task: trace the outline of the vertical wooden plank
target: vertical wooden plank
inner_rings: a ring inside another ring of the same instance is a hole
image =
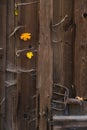
[[[86,72],[87,68],[87,42],[86,44],[87,40],[87,35],[86,37],[87,31],[86,29],[87,25],[87,20],[86,16],[87,12],[87,1],[85,0],[78,0],[80,1],[75,1],[75,15],[76,31],[75,47],[75,79],[74,79],[77,92],[77,95],[84,98],[87,98],[87,78],[86,74],[87,76],[87,70]]]
[[[6,130],[9,130],[7,129],[11,130],[15,129],[14,122],[14,105],[15,99],[14,99],[16,92],[16,84],[14,84],[16,82],[15,75],[13,71],[15,69],[14,64],[15,60],[14,56],[15,54],[14,50],[15,52],[15,47],[14,36],[10,37],[9,37],[12,32],[14,29],[14,1],[8,0],[7,1],[7,18],[6,16],[7,20],[7,30],[6,35],[7,33],[6,42],[6,80],[5,82],[6,86],[5,88],[6,92],[5,90],[6,98],[6,105],[5,109],[6,107],[5,113],[6,111],[6,122],[5,120],[6,126]],[[12,86],[11,83],[13,83],[13,84]]]
[[[0,2],[0,130],[4,130],[5,128],[5,122],[4,124],[5,118],[5,63],[6,49],[6,14],[7,2],[2,0]]]
[[[85,0],[78,0],[80,1],[75,1],[75,10],[74,15],[75,15],[76,31],[75,46],[75,56],[74,61],[75,61],[74,65],[75,67],[74,74],[75,72],[74,76],[74,80],[77,94],[77,96],[84,97],[82,98],[87,99],[87,28],[86,30],[87,26],[87,1]],[[85,100],[83,108],[83,113],[86,114],[87,114],[86,108],[87,110],[87,104]]]
[[[47,118],[49,114],[50,109],[51,97],[53,81],[53,71],[52,73],[53,69],[53,57],[52,48],[51,37],[52,39],[51,34],[52,36],[51,31],[51,30],[50,26],[52,22],[53,5],[52,0],[43,0],[45,1],[40,0],[40,41],[39,41],[40,43],[38,51],[38,68],[37,77],[38,75],[37,80],[37,87],[39,91],[40,99],[40,106],[39,117],[40,115],[39,124],[39,130],[46,130],[50,129],[48,127],[47,120],[48,120]]]
[[[61,23],[60,26],[57,26],[53,29],[57,32],[56,33],[52,32],[54,33],[53,36],[53,40],[58,41],[58,43],[54,43],[53,41],[54,49],[54,82],[63,84],[68,87],[69,87],[70,90],[72,83],[72,67],[73,63],[72,63],[73,61],[72,56],[73,56],[72,52],[73,48],[73,1],[71,0],[72,1],[66,0],[67,1],[61,0],[59,1],[54,1],[54,24],[60,22],[67,14],[67,18],[64,20],[65,21]]]
[[[20,68],[22,69],[20,70],[26,70],[26,72],[22,72],[19,74],[17,74],[17,80],[18,78],[17,85],[18,98],[17,115],[17,129],[25,130],[29,129],[30,130],[35,129],[35,120],[34,120],[36,117],[35,110],[36,104],[35,97],[34,99],[36,92],[36,75],[35,77],[36,71],[34,72],[29,73],[29,70],[32,69],[36,69],[37,57],[37,53],[34,53],[34,55],[32,59],[28,59],[26,56],[27,51],[26,51],[22,53],[21,52],[19,57],[17,57],[17,67]],[[24,0],[19,1],[15,0],[16,3],[28,3],[27,5],[24,5],[18,6],[19,14],[15,20],[15,25],[17,26],[21,26],[19,25],[25,26],[19,30],[17,34],[16,32],[16,50],[18,50],[29,49],[31,45],[31,48],[37,49],[38,43],[38,8],[38,1],[35,3],[33,3],[30,0],[22,1]],[[26,42],[22,40],[20,40],[20,35],[25,32],[30,33],[32,37],[31,40]],[[29,2],[32,3],[32,4],[30,4],[29,3]]]
[[[53,13],[54,11],[53,19],[54,25],[58,23],[62,23],[58,25],[60,26],[57,26],[53,27],[53,60],[54,58],[53,62],[54,68],[53,66],[54,70],[54,83],[59,83],[66,86],[67,87],[68,87],[70,94],[71,98],[73,96],[75,96],[72,91],[73,77],[73,39],[74,29],[73,12],[73,7],[74,3],[73,2],[75,1],[71,0],[55,0],[54,3],[54,9]],[[60,112],[56,112],[56,114],[64,114],[64,112],[62,111]],[[63,22],[60,21],[64,20],[63,21]],[[62,94],[62,91],[61,92]]]

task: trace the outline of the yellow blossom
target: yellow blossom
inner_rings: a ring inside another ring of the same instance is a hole
[[[20,39],[26,41],[31,39],[31,33],[22,33],[20,37]]]
[[[18,16],[18,9],[15,9],[15,16]]]
[[[26,55],[26,57],[30,59],[34,56],[33,53],[34,52],[27,52]]]

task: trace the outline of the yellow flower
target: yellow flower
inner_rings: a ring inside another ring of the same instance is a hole
[[[15,9],[15,16],[18,16],[18,9]]]
[[[26,57],[30,59],[34,56],[32,52],[27,52],[26,55]]]
[[[20,37],[20,39],[26,41],[31,39],[31,33],[22,33]]]

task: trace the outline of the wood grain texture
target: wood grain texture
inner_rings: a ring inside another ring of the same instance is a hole
[[[5,118],[5,62],[6,58],[5,60],[6,54],[6,11],[7,5],[6,1],[1,0],[0,5],[0,130],[4,130],[5,128],[5,122],[4,124]]]
[[[73,1],[68,0],[64,1],[65,0],[60,0],[58,1],[54,1],[54,21],[53,19],[54,24],[60,22],[66,15],[68,16],[64,21],[64,22],[60,24],[61,25],[55,28],[54,27],[54,31],[55,31],[57,32],[53,32],[53,40],[60,41],[57,43],[53,43],[54,51],[54,82],[58,83],[63,84],[68,87],[71,92],[72,79],[72,75],[73,57],[72,59],[73,53],[72,54],[73,46]]]
[[[60,25],[55,27],[54,29],[53,27],[53,38],[52,36],[53,41],[58,41],[56,42],[51,43],[53,44],[53,77],[54,83],[59,83],[66,86],[69,89],[70,97],[73,97],[72,87],[73,81],[73,42],[74,36],[73,38],[74,30],[73,11],[74,7],[73,9],[74,3],[73,5],[73,0],[56,0],[52,3],[54,3],[53,20],[54,26],[57,23],[61,22],[61,20],[65,18],[66,14],[67,16],[67,17]],[[64,112],[62,111],[57,111],[55,112],[53,113],[55,114],[59,114],[57,115],[64,114]],[[62,91],[61,92],[62,94]]]
[[[50,103],[52,90],[53,80],[52,75],[53,77],[53,57],[51,38],[51,29],[50,27],[52,23],[52,11],[53,13],[52,8],[53,8],[52,5],[52,0],[43,0],[45,1],[40,0],[40,36],[38,53],[38,68],[37,77],[38,75],[37,80],[37,87],[39,92],[40,98],[40,109],[39,113],[40,117],[39,122],[39,130],[46,130],[50,128],[47,128],[47,120],[45,116],[47,109],[48,111],[47,115],[48,114],[49,114],[50,107]]]
[[[17,74],[17,108],[17,129],[20,130],[25,130],[29,129],[30,130],[35,129],[35,119],[34,121],[32,120],[36,118],[35,110],[36,112],[36,99],[32,97],[34,97],[36,93],[36,77],[35,72],[30,73],[26,72],[28,73],[23,73]],[[18,50],[27,48],[28,50],[30,45],[34,48],[37,49],[38,43],[38,3],[35,4],[34,4],[23,6],[19,6],[19,14],[15,21],[16,26],[21,25],[25,26],[21,29],[16,33],[16,49]],[[34,53],[34,55],[32,59],[31,60],[26,57],[26,52],[22,53],[21,53],[19,57],[17,57],[17,64],[18,68],[21,68],[27,70],[32,69],[36,69],[37,57],[37,53]],[[31,39],[30,41],[25,42],[19,38],[22,33],[26,33],[25,32],[31,33],[32,38]],[[21,3],[25,3],[32,2],[29,0],[22,1],[24,0],[22,0],[18,2]],[[35,0],[31,1],[33,2]]]
[[[14,30],[14,1],[8,0],[7,3],[7,8],[6,13],[7,11],[6,15],[7,15],[6,19],[7,19],[6,25],[7,29],[6,36],[6,70],[9,69],[10,69],[14,70],[15,66],[15,47],[14,36],[10,38],[9,37],[10,33]],[[5,114],[6,117],[5,122],[6,126],[5,126],[6,128],[4,129],[8,130],[8,129],[10,130],[15,129],[14,118],[14,108],[16,93],[16,87],[15,85],[9,86],[9,84],[15,80],[15,76],[14,73],[6,71],[6,77],[5,82],[6,86],[5,88],[6,104],[5,110],[6,114],[5,112],[6,116]],[[6,83],[7,81],[7,85]]]
[[[86,77],[87,73],[87,34],[86,36],[87,32],[87,20],[85,16],[84,18],[84,13],[87,13],[87,1],[85,0],[78,0],[80,1],[75,1],[75,10],[74,15],[75,15],[76,31],[75,46],[75,71],[74,70],[75,74],[74,76],[75,85],[78,97],[79,96],[85,98],[87,98],[87,75]]]

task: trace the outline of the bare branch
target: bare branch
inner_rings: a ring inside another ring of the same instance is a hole
[[[15,27],[13,31],[9,36],[9,38],[13,36],[16,32],[17,31],[21,28],[25,27],[23,26],[18,26],[16,27]]]
[[[26,49],[18,50],[16,51],[16,55],[17,57],[20,56],[20,53],[28,51],[37,52],[37,50],[32,49],[34,48],[28,48],[30,49]]]
[[[55,41],[57,40],[52,40],[52,42],[56,44],[57,43],[63,42],[61,41],[63,40]]]
[[[4,102],[5,100],[5,96],[0,103],[0,107]]]
[[[29,73],[37,71],[35,70],[37,69],[28,69],[30,70],[26,69],[19,68],[15,69],[7,68],[6,70],[7,72],[16,73]]]
[[[28,5],[39,3],[38,1],[34,1],[34,2],[22,3],[17,3],[16,2],[15,7],[19,6],[23,6]]]
[[[6,87],[10,87],[16,85],[17,84],[17,80],[12,80],[14,81],[5,81],[5,83]]]
[[[57,27],[58,26],[65,21],[68,16],[69,15],[65,15],[65,16],[61,21],[56,24],[52,25],[52,27]]]

